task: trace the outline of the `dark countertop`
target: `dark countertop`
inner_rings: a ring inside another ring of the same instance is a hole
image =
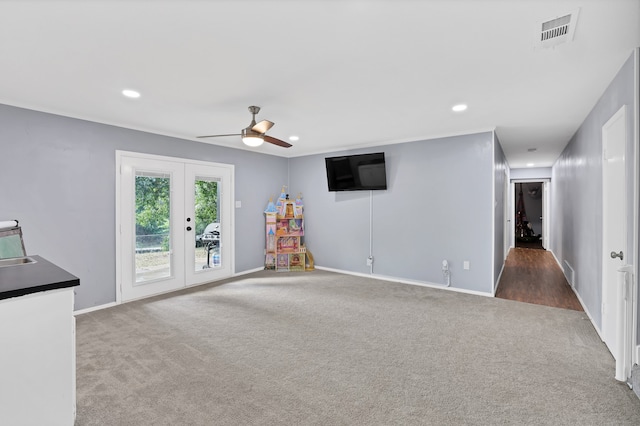
[[[38,262],[29,264],[0,267],[0,300],[16,297],[39,292],[78,286],[80,283],[78,278],[52,263],[37,255],[29,256]]]

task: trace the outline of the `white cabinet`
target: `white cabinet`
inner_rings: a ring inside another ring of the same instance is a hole
[[[26,425],[70,426],[74,424],[75,414],[75,320],[73,316],[74,288],[61,288],[0,300],[0,424],[13,426]]]

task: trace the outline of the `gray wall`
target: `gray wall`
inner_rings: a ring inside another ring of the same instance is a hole
[[[508,195],[505,191],[505,182],[509,182],[509,171],[505,156],[499,141],[498,135],[494,133],[494,220],[493,224],[494,230],[494,249],[493,262],[494,273],[493,282],[494,286],[493,291],[494,295],[497,288],[498,280],[504,264],[506,248],[504,231],[505,217],[505,203],[508,203]]]
[[[104,304],[115,301],[115,150],[125,150],[229,164],[235,164],[235,197],[242,202],[242,208],[235,210],[236,272],[253,269],[263,265],[264,208],[270,194],[277,193],[281,185],[287,183],[287,159],[279,157],[167,137],[7,106],[0,105],[0,174],[3,184],[0,190],[0,219],[20,219],[28,254],[39,254],[79,277],[82,283],[76,290],[76,310]]]
[[[628,215],[630,219],[626,229],[633,229],[634,171],[633,165],[634,151],[634,118],[638,115],[634,103],[634,85],[636,73],[633,54],[625,63],[571,140],[553,167],[551,183],[551,235],[550,248],[561,263],[569,262],[575,272],[575,285],[577,291],[598,328],[602,326],[601,322],[602,228],[602,127],[616,111],[626,104],[628,113],[627,132],[628,136],[627,149]],[[627,247],[632,262],[638,261],[635,247],[633,245],[633,235],[629,233]]]
[[[493,225],[494,155],[494,151],[493,132],[483,133],[377,147],[364,150],[345,151],[290,159],[291,193],[303,192],[305,202],[305,240],[308,248],[313,254],[317,265],[351,272],[369,274],[370,270],[366,263],[370,245],[369,230],[373,229],[373,274],[428,283],[445,284],[441,268],[443,259],[449,260],[452,287],[487,293],[492,293],[494,272],[493,253],[494,234]],[[380,151],[386,152],[388,189],[384,191],[342,192],[328,192],[324,159],[329,156]],[[463,261],[470,261],[470,270],[463,270]]]

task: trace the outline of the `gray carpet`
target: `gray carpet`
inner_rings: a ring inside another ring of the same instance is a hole
[[[614,380],[615,364],[584,313],[573,311],[319,271],[300,273],[260,272],[217,283],[77,316],[77,425],[484,425],[497,424],[562,425],[638,425],[640,421],[640,400],[627,386]]]

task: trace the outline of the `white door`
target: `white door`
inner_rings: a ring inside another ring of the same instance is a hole
[[[548,249],[549,239],[549,201],[550,199],[549,194],[549,190],[550,186],[548,181],[542,182],[542,227],[541,231],[542,235],[542,246],[544,249]]]
[[[186,263],[186,285],[195,285],[231,276],[233,268],[232,261],[231,217],[232,213],[231,198],[226,196],[231,190],[231,168],[202,164],[186,164],[185,173],[186,190],[185,195],[186,216],[184,226],[188,241],[185,245]],[[210,229],[214,231],[204,233]]]
[[[231,276],[233,268],[231,199],[233,192],[233,166],[224,165],[118,151],[116,161],[120,171],[117,187],[116,202],[118,231],[116,238],[117,302],[133,300]],[[213,222],[218,225],[219,233],[216,244],[202,244],[198,238],[207,224]],[[217,255],[215,266],[212,261],[213,254]]]
[[[627,219],[626,210],[625,152],[626,142],[626,114],[624,106],[602,127],[603,151],[603,224],[602,283],[602,337],[615,359],[617,350],[617,304],[618,269],[626,263],[624,258],[619,257],[626,255],[626,223]]]
[[[129,157],[122,157],[120,167],[120,197],[119,209],[120,229],[118,246],[120,250],[117,260],[120,266],[120,288],[123,301],[130,300],[174,290],[184,286],[184,262],[180,260],[179,254],[184,252],[184,238],[181,225],[184,219],[184,203],[178,200],[180,188],[184,188],[184,164],[156,159]],[[146,204],[154,208],[141,210]]]

